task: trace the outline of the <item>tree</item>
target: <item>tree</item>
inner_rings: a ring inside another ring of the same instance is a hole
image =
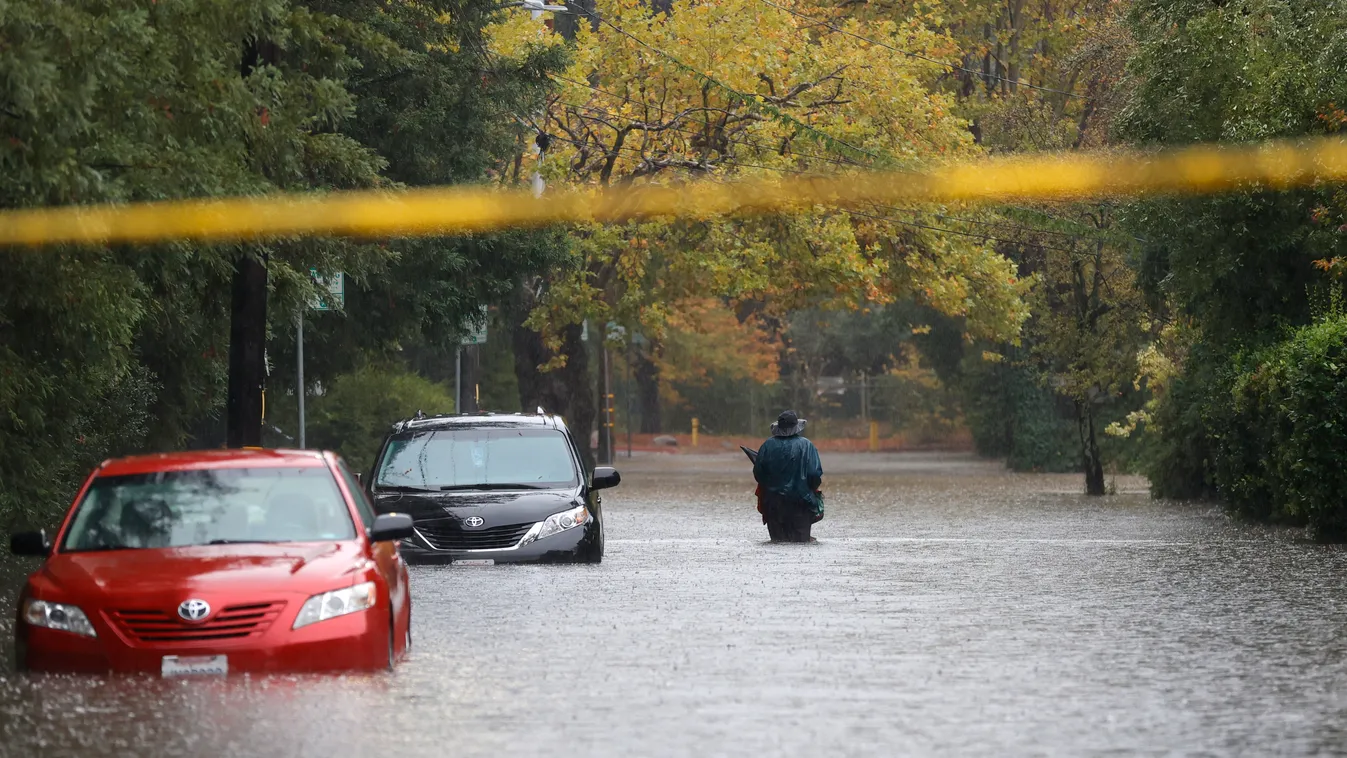
[[[1163,397],[1147,411],[1154,455],[1149,467],[1153,494],[1167,496],[1201,496],[1219,492],[1222,447],[1211,431],[1227,424],[1239,356],[1281,341],[1289,328],[1310,323],[1313,315],[1311,294],[1336,287],[1314,264],[1342,256],[1347,237],[1336,222],[1342,198],[1331,188],[1316,186],[1287,192],[1255,188],[1214,197],[1158,199],[1137,203],[1125,211],[1125,223],[1141,239],[1139,267],[1142,287],[1167,329],[1150,362],[1166,366]],[[1142,145],[1177,145],[1213,141],[1241,142],[1328,133],[1338,128],[1337,104],[1347,102],[1347,87],[1335,66],[1347,49],[1343,2],[1299,3],[1245,0],[1216,5],[1188,0],[1172,2],[1138,0],[1129,18],[1137,49],[1129,64],[1128,98],[1118,123],[1120,136]]]
[[[368,366],[351,373],[338,376],[312,404],[310,433],[315,447],[338,451],[355,471],[366,470],[373,472],[376,454],[393,421],[423,411],[428,415],[454,412],[452,397],[444,387],[399,368]]]
[[[1147,313],[1122,250],[1100,239],[1064,248],[1043,248],[1041,285],[1035,289],[1034,351],[1055,391],[1071,400],[1075,414],[1088,495],[1105,495],[1104,463],[1100,448],[1101,433],[1109,422],[1100,418],[1100,411],[1107,402],[1122,395],[1136,372],[1136,357],[1145,336],[1142,329]],[[1104,231],[1114,223],[1114,213],[1103,203],[1087,213],[1094,226]]]
[[[159,3],[30,0],[0,5],[0,116],[8,138],[0,144],[0,207],[141,200],[481,180],[504,167],[519,131],[505,115],[540,101],[547,69],[563,62],[553,50],[483,77],[483,29],[499,10],[490,2],[393,4],[376,8],[356,2]],[[446,351],[476,306],[505,292],[520,272],[554,260],[557,234],[520,234],[372,243],[333,239],[278,239],[246,244],[168,244],[149,247],[65,247],[3,252],[6,275],[0,285],[0,396],[8,412],[0,423],[0,518],[39,520],[57,510],[89,468],[109,455],[143,449],[219,444],[230,278],[240,257],[265,263],[271,290],[271,394],[290,386],[294,316],[315,292],[308,270],[345,271],[351,284],[348,313],[327,313],[310,321],[310,376],[318,383],[413,344]]]
[[[805,4],[784,3],[778,8],[753,0],[681,4],[664,11],[627,0],[597,6],[597,22],[578,31],[574,62],[540,126],[553,142],[540,169],[553,182],[612,187],[753,175],[776,176],[908,164],[920,159],[966,154],[972,143],[962,122],[951,114],[948,99],[927,89],[941,67],[905,59],[896,67],[892,52],[847,34],[816,27],[794,9],[818,10]],[[1011,338],[1024,315],[1008,262],[965,237],[944,237],[913,223],[911,210],[878,207],[852,213],[803,208],[775,217],[657,221],[575,230],[574,263],[533,286],[529,326],[539,334],[541,347],[533,351],[548,369],[584,359],[569,335],[581,321],[622,323],[659,344],[671,307],[708,297],[720,299],[738,314],[772,320],[805,306],[850,307],[907,296],[968,318],[969,329]],[[944,43],[919,22],[875,24],[866,32],[907,48],[942,56]],[[574,370],[571,397],[584,395],[587,370]],[[520,361],[521,372],[534,373],[536,363]],[[586,429],[590,419],[577,416],[573,425]]]

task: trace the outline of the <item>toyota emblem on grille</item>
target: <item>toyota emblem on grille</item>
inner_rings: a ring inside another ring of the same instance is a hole
[[[481,517],[473,516],[464,520],[464,524],[469,527],[478,527],[482,525],[484,521]]]
[[[198,599],[190,599],[182,602],[178,608],[178,613],[184,620],[195,622],[204,620],[210,613],[211,607],[206,601]]]

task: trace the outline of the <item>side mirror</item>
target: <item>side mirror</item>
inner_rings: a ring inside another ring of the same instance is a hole
[[[380,542],[398,540],[410,538],[413,534],[413,520],[410,515],[399,513],[384,513],[376,516],[374,523],[369,532],[371,542]]]
[[[611,467],[602,466],[594,469],[592,481],[592,488],[596,490],[611,488],[617,486],[621,481],[621,477],[618,471]]]
[[[45,557],[51,553],[51,545],[44,531],[40,530],[33,532],[24,532],[11,535],[10,544],[11,553],[17,556],[30,556]]]

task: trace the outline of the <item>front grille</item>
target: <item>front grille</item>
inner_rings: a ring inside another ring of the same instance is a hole
[[[111,613],[112,620],[128,638],[145,643],[184,642],[225,640],[259,636],[264,633],[279,615],[285,602],[270,602],[227,606],[202,623],[189,623],[172,614],[157,610],[118,610]]]
[[[479,529],[463,529],[455,520],[440,520],[434,521],[416,522],[416,528],[435,549],[452,551],[473,550],[497,550],[511,548],[518,544],[533,526],[533,523],[516,524]]]

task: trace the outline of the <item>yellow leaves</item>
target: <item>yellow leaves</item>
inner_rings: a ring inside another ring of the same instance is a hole
[[[741,322],[722,302],[708,298],[690,298],[676,304],[669,317],[669,329],[664,338],[663,353],[657,360],[660,365],[662,379],[666,382],[697,385],[705,383],[712,375],[751,380],[761,384],[770,384],[778,379],[781,347],[753,316]]]
[[[958,47],[917,15],[907,19],[841,20],[834,7],[814,0],[772,0],[778,4],[885,44],[875,45],[753,0],[692,0],[663,15],[641,0],[599,0],[598,12],[621,28],[580,26],[572,59],[547,118],[549,131],[559,136],[542,169],[551,184],[673,184],[691,177],[789,176],[798,172],[845,172],[848,162],[868,162],[839,142],[904,163],[959,156],[978,148],[948,97],[932,93],[927,85],[943,67],[896,53],[892,48],[953,60]],[[865,209],[866,217],[802,206],[772,218],[733,219],[692,212],[688,221],[583,228],[575,237],[576,268],[560,274],[533,323],[545,331],[589,317],[701,334],[683,310],[704,297],[727,305],[751,300],[775,315],[810,306],[851,308],[915,295],[945,313],[964,316],[975,334],[1013,341],[1027,315],[1013,265],[987,247],[928,231],[912,233],[903,214]],[[526,13],[493,28],[493,51],[515,55],[531,44],[554,43]]]
[[[493,54],[506,58],[519,59],[527,55],[530,49],[538,46],[551,47],[563,45],[561,37],[552,33],[544,24],[542,19],[533,19],[530,14],[523,11],[504,15],[502,21],[488,26],[486,32],[488,49]]]

